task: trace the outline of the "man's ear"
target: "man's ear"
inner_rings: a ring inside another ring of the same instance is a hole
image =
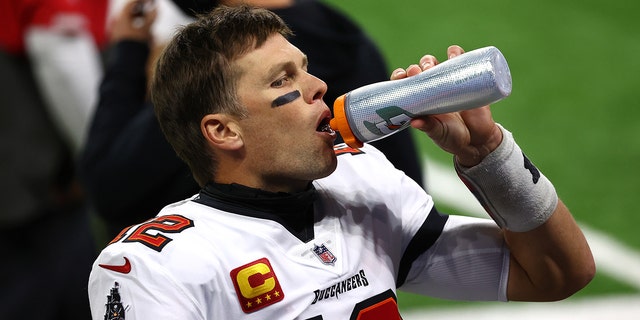
[[[208,114],[201,119],[201,130],[208,142],[210,144],[217,148],[225,150],[233,150],[241,148],[243,146],[243,142],[240,127],[238,124],[236,119],[228,115],[222,114]]]

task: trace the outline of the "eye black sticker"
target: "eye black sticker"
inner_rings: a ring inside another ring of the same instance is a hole
[[[272,101],[272,107],[279,107],[283,105],[287,104],[295,100],[301,96],[301,93],[297,90],[290,92],[279,97]]]

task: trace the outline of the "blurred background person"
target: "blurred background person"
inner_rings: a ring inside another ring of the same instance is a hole
[[[153,52],[161,49],[165,32],[154,28],[156,17],[172,3],[157,1],[121,1],[113,4],[109,22],[108,35],[110,45],[106,52],[104,76],[100,86],[98,103],[81,159],[81,173],[93,206],[104,221],[107,241],[128,225],[153,217],[157,210],[167,204],[193,194],[199,190],[186,165],[179,159],[162,134],[147,95],[147,84]],[[176,22],[172,21],[164,24],[173,27]],[[177,20],[189,18],[184,15]],[[174,5],[173,10],[178,10]]]
[[[88,274],[97,252],[91,231],[91,222],[83,191],[76,174],[76,154],[81,146],[97,93],[95,88],[101,75],[101,48],[105,45],[104,29],[107,1],[68,1],[62,0],[30,1],[0,0],[0,19],[4,22],[0,32],[0,137],[3,146],[0,169],[0,241],[3,249],[3,262],[0,268],[2,287],[0,294],[0,307],[3,319],[87,319],[90,315],[86,295]]]

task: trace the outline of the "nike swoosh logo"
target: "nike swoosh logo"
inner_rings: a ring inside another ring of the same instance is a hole
[[[124,257],[125,263],[122,265],[117,265],[99,264],[99,266],[105,269],[113,271],[120,273],[127,274],[131,271],[131,264],[128,258]]]

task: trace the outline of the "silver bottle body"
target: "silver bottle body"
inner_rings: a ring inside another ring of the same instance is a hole
[[[512,85],[509,67],[502,53],[496,48],[491,46],[474,50],[439,64],[415,76],[399,80],[380,82],[358,88],[346,94],[344,98],[344,112],[352,132],[356,138],[363,142],[375,141],[408,127],[410,118],[423,115],[448,113],[475,108],[496,102],[510,95]]]

